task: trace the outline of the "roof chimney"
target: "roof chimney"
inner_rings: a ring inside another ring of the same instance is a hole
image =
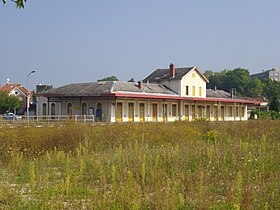
[[[142,81],[138,81],[138,86],[141,90],[143,87]]]
[[[175,76],[175,67],[173,63],[171,63],[169,67],[170,72],[169,73],[170,78],[174,78]]]

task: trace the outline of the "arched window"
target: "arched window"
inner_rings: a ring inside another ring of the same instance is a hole
[[[97,105],[96,112],[96,116],[95,114],[96,119],[99,119],[99,121],[102,121],[102,103],[98,103]]]
[[[42,113],[43,115],[47,115],[47,107],[46,103],[43,103],[42,108]]]
[[[82,103],[82,115],[87,115],[87,104],[86,103]]]
[[[67,115],[72,115],[73,114],[72,105],[73,104],[69,103],[67,105]]]
[[[55,111],[55,103],[52,103],[51,106],[51,115],[55,115],[56,114]]]

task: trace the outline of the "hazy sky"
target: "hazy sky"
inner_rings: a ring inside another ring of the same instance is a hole
[[[26,78],[29,72],[36,68],[36,73],[29,77],[29,89],[34,89],[36,83],[51,84],[56,87],[73,82],[89,82],[108,76],[115,75],[121,80],[126,81],[133,77],[136,81],[142,79],[157,68],[167,68],[172,61],[176,67],[196,66],[203,72],[208,69],[215,71],[240,67],[247,68],[253,73],[267,69],[280,67],[280,0],[274,0],[122,0],[62,0],[58,1],[28,0],[25,9],[17,10],[11,2],[4,6],[0,5],[0,85],[5,84],[8,77],[11,83],[21,83],[26,86]]]

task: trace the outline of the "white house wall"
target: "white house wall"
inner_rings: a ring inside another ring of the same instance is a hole
[[[197,97],[206,98],[206,83],[205,81],[198,72],[194,69],[193,69],[182,78],[180,85],[180,93],[179,91],[180,96],[185,97]],[[192,96],[192,89],[193,85],[195,88],[195,96]],[[186,86],[190,87],[189,88],[189,95],[186,95]],[[202,94],[203,95],[199,96],[199,87],[203,88],[202,89]],[[194,78],[193,76],[194,73]]]

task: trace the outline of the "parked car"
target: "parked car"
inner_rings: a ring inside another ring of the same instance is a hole
[[[22,116],[17,115],[13,113],[7,113],[3,115],[3,119],[6,120],[21,120],[22,118]]]

